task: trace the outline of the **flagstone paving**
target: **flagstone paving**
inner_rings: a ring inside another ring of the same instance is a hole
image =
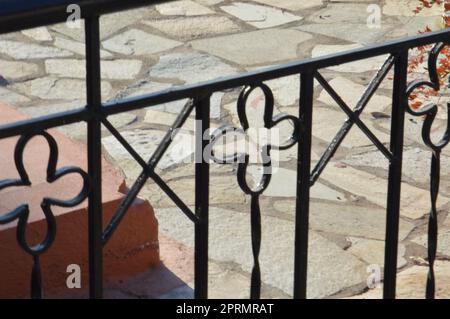
[[[322,56],[416,33],[427,25],[437,29],[442,8],[413,13],[415,0],[181,0],[101,17],[102,96],[104,101],[113,101],[170,89],[183,84],[192,84],[306,58]],[[367,291],[367,280],[370,274],[369,265],[383,267],[385,230],[388,162],[355,124],[335,156],[311,190],[308,298],[336,297],[381,298],[381,287]],[[84,30],[61,24],[0,36],[0,100],[15,105],[30,116],[41,116],[85,105],[85,59]],[[210,296],[247,298],[253,262],[251,249],[250,200],[239,188],[235,165],[211,164],[210,225]],[[399,297],[422,297],[425,288],[427,236],[426,229],[430,203],[428,194],[430,153],[424,146],[420,133],[423,119],[406,116],[402,206],[399,229]],[[261,271],[263,296],[273,298],[291,297],[293,288],[294,239],[297,147],[284,151],[272,150],[274,170],[270,186],[261,197],[262,227]],[[109,119],[144,159],[150,157],[188,100],[181,100],[113,116]],[[158,165],[157,172],[191,209],[195,202],[195,173],[193,164],[195,121],[193,113]],[[351,109],[355,107],[369,82],[387,57],[379,57],[330,67],[320,71]],[[192,250],[194,233],[192,224],[155,183],[148,181],[139,195],[149,200],[156,210],[161,234]],[[312,161],[314,166],[347,118],[331,97],[315,82]],[[447,218],[450,196],[450,179],[444,168],[448,167],[450,151],[444,151],[442,161],[442,184],[439,200],[439,214],[442,231],[439,237],[437,275],[445,285],[438,284],[438,297],[449,297],[450,291],[447,284],[450,271],[447,259],[450,255],[450,223]],[[389,145],[392,81],[387,77],[362,113],[361,119],[385,146]],[[298,74],[266,82],[275,96],[275,115],[281,112],[297,116],[300,86]],[[211,100],[211,125],[214,129],[224,124],[241,125],[235,104],[241,87],[214,94]],[[104,128],[102,143],[107,158],[122,170],[129,186],[143,170],[112,135]],[[134,291],[121,289],[108,292],[117,297],[191,298],[193,283],[187,278],[185,285],[161,296],[148,293],[143,284]],[[247,114],[251,127],[261,127],[265,98],[259,90],[250,96]],[[86,125],[80,123],[59,128],[66,134],[83,142],[86,138]],[[378,4],[382,23],[377,27],[367,25],[369,16],[368,5]],[[253,164],[248,171],[247,181],[257,183],[262,169]],[[292,124],[285,122],[282,127],[284,136],[293,130]],[[437,121],[441,127],[445,124],[446,115],[439,114]],[[162,255],[168,248],[164,241],[161,246]],[[426,78],[426,73],[413,76]]]

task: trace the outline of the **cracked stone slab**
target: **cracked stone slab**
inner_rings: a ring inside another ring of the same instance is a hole
[[[219,7],[227,13],[234,16],[239,19],[253,26],[261,29],[273,27],[282,25],[296,21],[302,20],[304,18],[292,14],[282,10],[265,6],[256,5],[240,2],[234,2],[229,5]]]
[[[366,265],[333,243],[313,231],[310,234],[309,246],[310,254],[308,268],[308,298],[322,298],[338,292],[345,288],[359,284],[366,281]],[[293,252],[294,238],[294,223],[268,216],[262,216],[262,245],[260,258],[262,281],[291,295],[293,290],[293,272],[294,256]],[[240,266],[243,271],[250,272],[253,264],[253,259],[251,249],[251,234],[249,217],[248,213],[242,213],[210,206],[210,233],[209,238],[210,258],[217,261],[234,263]],[[161,232],[187,245],[192,247],[194,234],[192,224],[176,207],[167,209],[156,209],[155,212],[160,223]]]
[[[360,60],[331,67],[327,68],[327,69],[339,72],[361,73],[380,69],[383,64],[387,58],[387,55],[383,55],[368,59]],[[364,47],[360,44],[338,45],[324,45],[320,44],[315,46],[312,52],[312,58],[328,55],[360,48]]]
[[[190,42],[193,48],[199,50],[204,51],[241,65],[272,64],[276,62],[295,59],[297,58],[297,48],[302,43],[312,39],[312,35],[300,31],[289,29],[265,29],[263,30],[254,31],[231,35],[221,36],[209,39],[194,40]]]
[[[15,80],[23,78],[32,77],[37,75],[39,71],[38,65],[31,63],[15,61],[0,60],[0,78],[3,77],[8,80]]]
[[[240,31],[240,27],[229,18],[220,16],[199,16],[195,17],[186,17],[178,18],[175,24],[173,19],[153,20],[143,21],[143,23],[157,29],[166,34],[172,37],[183,41],[187,41],[202,38],[228,33],[234,33]]]
[[[337,234],[344,236],[358,237],[379,240],[384,240],[386,227],[385,222],[386,211],[379,208],[347,204],[343,205],[338,203],[310,201],[310,228],[322,232]],[[294,218],[295,214],[296,200],[278,200],[274,203],[274,207],[278,212],[290,215]],[[401,220],[399,227],[399,240],[402,241],[409,235],[414,228],[414,224],[407,221]]]
[[[31,43],[27,43],[15,41],[7,40],[0,40],[0,52],[9,56],[15,59],[23,60],[36,59],[48,58],[63,57],[68,57],[73,55],[73,53],[69,51],[62,49],[49,46],[40,45]]]
[[[307,18],[308,22],[323,24],[345,23],[346,24],[365,24],[369,15],[367,11],[368,6],[367,4],[353,3],[351,4],[351,8],[349,8],[349,4],[339,3],[331,3],[327,7],[313,13]]]
[[[356,195],[365,198],[369,201],[385,208],[387,197],[387,180],[360,170],[357,170],[348,166],[336,165],[336,163],[330,162],[327,169],[322,172],[322,178],[331,182],[338,187]],[[418,219],[429,213],[430,207],[429,192],[406,183],[402,183],[401,204],[400,212],[401,216],[413,219]],[[441,195],[438,200],[438,207],[447,203],[450,199]]]
[[[142,61],[138,60],[133,60],[117,59],[119,60],[105,61],[101,61],[101,74],[102,78],[117,80],[123,79],[128,80],[134,79],[139,73],[142,67]],[[84,60],[66,59],[49,59],[45,61],[45,67],[48,74],[60,77],[75,78],[86,78],[86,63]]]
[[[59,79],[55,77],[44,77],[20,83],[14,84],[13,87],[24,94],[38,97],[44,99],[78,100],[86,97],[86,86],[85,81],[73,79]],[[110,93],[112,89],[111,85],[107,82],[103,81],[101,86],[102,96],[107,97]],[[70,91],[66,89],[70,87]]]
[[[172,49],[183,44],[180,42],[176,41],[151,34],[138,29],[130,29],[113,37],[103,42],[103,47],[108,50],[114,52],[126,55],[145,55],[152,54]]]
[[[324,2],[321,0],[310,0],[306,1],[290,0],[279,0],[275,1],[271,0],[253,0],[256,2],[270,6],[284,9],[288,10],[295,11],[321,6]]]
[[[149,75],[153,77],[171,79],[178,79],[188,84],[206,81],[221,77],[232,75],[238,72],[235,68],[223,62],[216,57],[207,54],[199,53],[192,53],[171,53],[161,56],[159,62],[150,68]]]
[[[376,265],[384,269],[384,263],[385,243],[384,241],[363,239],[359,238],[351,238],[352,244],[348,249],[348,251],[357,257],[363,260],[367,263],[371,265]],[[397,268],[401,268],[408,264],[405,258],[405,254],[406,250],[405,245],[401,244],[398,245],[397,264]]]
[[[180,0],[178,1],[173,1],[168,3],[164,3],[159,5],[156,5],[156,9],[159,13],[163,15],[176,16],[194,16],[201,15],[214,14],[214,11],[205,6],[199,4],[189,0]]]

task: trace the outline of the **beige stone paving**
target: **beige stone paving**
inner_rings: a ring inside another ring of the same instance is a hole
[[[418,16],[411,12],[417,1],[407,0],[239,0],[183,0],[102,17],[102,94],[105,101],[169,89],[174,86],[204,81],[304,58],[315,57],[415,33],[426,24],[437,28],[441,9],[424,10]],[[366,293],[367,265],[383,266],[387,163],[371,145],[370,140],[355,126],[317,184],[312,188],[309,284],[309,297],[341,297],[370,298],[382,296],[379,287]],[[33,117],[83,106],[85,99],[83,30],[69,28],[62,24],[15,33],[0,38],[0,100],[14,105]],[[211,249],[210,296],[247,298],[251,266],[249,199],[238,187],[235,165],[211,165]],[[427,216],[430,206],[427,185],[428,164],[416,164],[430,155],[420,138],[421,119],[407,117],[405,163],[400,230],[398,297],[423,297],[426,267],[416,261],[425,258]],[[287,298],[292,295],[293,247],[296,175],[296,147],[278,154],[280,168],[275,171],[271,185],[261,197],[264,229],[262,260],[263,296]],[[149,158],[168,128],[185,104],[183,100],[136,111],[110,118],[112,122],[143,157]],[[194,172],[192,163],[194,119],[191,115],[182,134],[176,139],[157,170],[188,206],[194,204]],[[374,73],[386,57],[377,58],[331,67],[321,72],[348,105],[354,107]],[[347,117],[316,82],[313,136],[313,160],[315,164]],[[192,246],[193,228],[166,195],[150,181],[139,195],[149,200],[156,209],[162,234]],[[360,117],[385,146],[389,143],[391,96],[392,81],[385,81]],[[298,116],[299,76],[291,76],[266,82],[275,95],[275,114],[281,112]],[[241,88],[215,94],[212,104],[212,127],[228,124],[239,125],[235,102]],[[108,132],[104,131],[103,146],[108,158],[123,170],[129,185],[140,172],[140,168]],[[449,264],[446,260],[437,263],[438,297],[448,297]],[[256,94],[248,102],[253,106],[250,124],[257,126],[263,112],[264,96]],[[367,24],[368,4],[379,4],[382,17],[380,28],[369,28]],[[450,193],[444,168],[440,215],[446,216]],[[80,140],[85,141],[85,125],[78,124],[65,127],[64,133]],[[446,227],[439,238],[439,254],[448,256],[449,231]],[[187,285],[164,297],[191,297],[192,290]],[[248,172],[248,180],[258,181],[260,171],[255,167]]]

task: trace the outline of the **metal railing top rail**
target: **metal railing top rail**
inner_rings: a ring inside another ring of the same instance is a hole
[[[75,4],[79,6],[81,10],[81,18],[85,18],[102,15],[149,5],[153,5],[163,2],[169,2],[174,0],[0,0],[0,34],[18,31],[30,28],[59,23],[66,21],[70,13],[67,12],[68,5]]]

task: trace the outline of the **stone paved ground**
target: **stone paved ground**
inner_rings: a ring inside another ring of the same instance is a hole
[[[112,100],[156,91],[178,85],[198,82],[303,58],[322,55],[413,34],[426,25],[437,28],[440,9],[427,10],[415,15],[412,11],[418,1],[394,0],[241,0],[184,0],[102,17],[102,50],[103,100]],[[312,191],[308,297],[381,297],[380,288],[367,292],[368,265],[383,265],[387,162],[355,126]],[[56,25],[2,36],[0,40],[0,72],[3,77],[0,88],[0,99],[20,107],[23,112],[36,116],[74,108],[84,103],[84,59],[83,30]],[[211,166],[211,206],[210,239],[211,297],[247,297],[252,263],[249,217],[249,199],[238,189],[235,166]],[[420,138],[421,119],[407,117],[403,195],[400,226],[399,269],[399,296],[423,296],[425,284],[426,228],[429,207],[428,180],[430,157]],[[270,186],[261,199],[263,235],[261,262],[264,296],[283,298],[292,295],[296,150],[289,150],[279,155],[280,168],[275,172]],[[143,156],[149,157],[186,100],[114,116],[111,121]],[[182,133],[160,163],[158,172],[189,206],[194,204],[194,166],[190,162],[193,151],[193,118],[189,118]],[[350,106],[354,107],[368,82],[386,57],[380,57],[325,69],[322,73]],[[155,206],[161,233],[189,247],[193,246],[193,226],[154,184],[148,183],[141,194]],[[317,160],[346,117],[322,88],[316,84],[313,136],[313,161]],[[386,79],[361,117],[383,143],[389,142],[391,93],[392,81]],[[440,229],[437,279],[444,283],[449,281],[450,225],[447,210],[450,197],[450,177],[443,172],[440,207]],[[298,77],[294,76],[268,82],[275,95],[276,111],[296,115],[298,111],[299,87]],[[216,127],[226,123],[238,124],[235,102],[240,88],[216,94],[212,98],[212,125]],[[109,159],[121,168],[130,184],[140,172],[138,166],[105,129],[102,144]],[[382,11],[381,28],[367,28],[368,4],[378,4]],[[83,123],[62,128],[71,137],[84,141],[86,131]],[[188,283],[164,297],[190,297],[192,282]],[[261,101],[256,97],[254,108],[248,110],[253,120],[261,114]],[[443,167],[448,167],[450,155],[447,150],[442,157]],[[443,287],[437,295],[448,298],[448,288]],[[252,169],[249,177],[257,178],[258,170]],[[445,115],[440,115],[438,125],[443,126]]]

